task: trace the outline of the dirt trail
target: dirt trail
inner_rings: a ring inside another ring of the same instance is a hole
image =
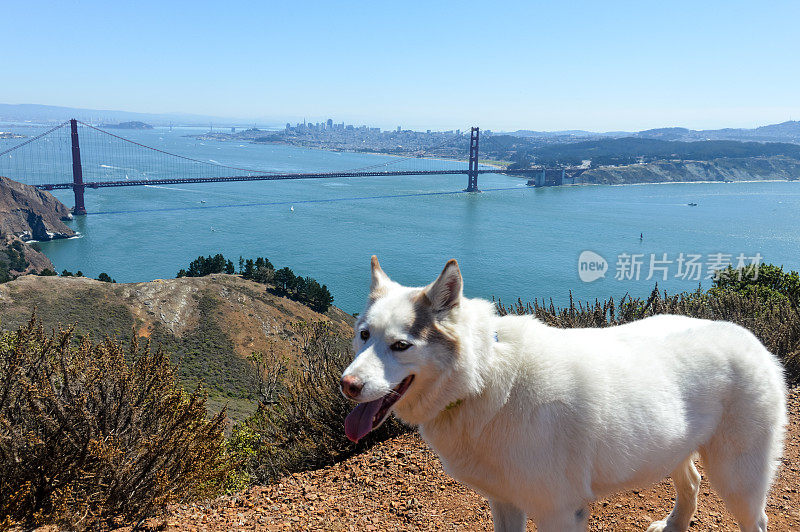
[[[438,459],[416,435],[409,435],[378,445],[365,453],[333,466],[288,477],[274,485],[254,488],[242,493],[203,504],[173,507],[162,526],[171,531],[276,530],[384,531],[389,530],[492,530],[489,502],[444,474]],[[672,507],[673,493],[671,482],[666,480],[648,489],[629,492],[595,503],[592,508],[589,531],[644,531],[652,520],[663,518]],[[790,395],[790,423],[783,463],[769,499],[768,513],[771,531],[800,531],[800,387]],[[701,488],[699,508],[691,526],[692,531],[738,530],[722,503],[704,479]],[[529,520],[528,531],[537,530]]]

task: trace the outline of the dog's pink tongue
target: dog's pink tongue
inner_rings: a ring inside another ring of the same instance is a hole
[[[353,442],[357,442],[372,430],[374,416],[378,411],[381,405],[383,398],[372,401],[358,404],[348,416],[345,421],[345,432],[348,438]]]

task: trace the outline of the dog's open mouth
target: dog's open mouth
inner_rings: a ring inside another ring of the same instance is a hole
[[[405,378],[393,389],[389,393],[378,399],[371,401],[358,404],[354,410],[348,415],[345,421],[345,431],[347,438],[356,443],[368,433],[381,425],[385,420],[390,412],[392,406],[401,398],[408,389],[415,376],[413,374]]]

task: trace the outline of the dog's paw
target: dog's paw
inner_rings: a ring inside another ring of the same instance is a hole
[[[673,529],[669,527],[666,520],[662,520],[651,523],[646,532],[672,532]]]

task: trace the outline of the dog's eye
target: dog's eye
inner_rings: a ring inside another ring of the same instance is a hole
[[[363,341],[367,341],[369,339],[370,335],[369,331],[365,329],[364,329],[360,331],[360,337]]]
[[[391,350],[396,351],[404,351],[411,347],[411,343],[404,341],[401,340],[394,342],[390,347]]]

